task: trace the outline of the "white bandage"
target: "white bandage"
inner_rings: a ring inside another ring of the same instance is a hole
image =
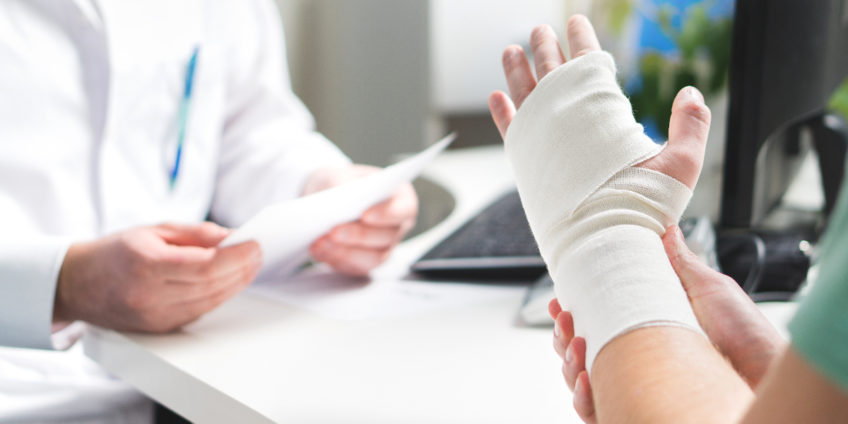
[[[556,295],[561,305],[573,313],[576,335],[586,338],[586,367],[589,371],[600,349],[618,335],[642,327],[660,325],[679,326],[701,331],[684,291],[664,251],[661,238],[667,226],[678,221],[692,193],[683,183],[661,173],[633,166],[659,153],[663,148],[644,135],[642,127],[634,119],[630,104],[616,82],[614,60],[606,52],[593,52],[570,61],[543,78],[521,106],[509,127],[505,140],[506,151],[514,170],[517,185],[530,225],[555,284]]]

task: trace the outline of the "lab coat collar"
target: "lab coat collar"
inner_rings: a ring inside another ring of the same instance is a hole
[[[92,27],[97,30],[102,32],[103,28],[103,21],[97,0],[72,0],[77,6],[80,12]]]

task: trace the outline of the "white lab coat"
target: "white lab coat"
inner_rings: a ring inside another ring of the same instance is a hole
[[[67,248],[75,241],[93,238],[134,226],[164,222],[200,222],[208,216],[225,225],[236,226],[268,203],[297,196],[307,174],[319,167],[349,163],[345,156],[313,129],[312,117],[290,90],[278,14],[271,0],[74,0],[1,0],[0,5],[0,281],[0,346],[52,349],[51,316],[57,277]],[[114,410],[138,400],[139,396],[86,361],[77,347],[68,352],[0,348],[0,420],[83,420],[99,416],[114,422]],[[173,191],[169,190],[169,174],[176,153],[178,112],[188,60],[196,46],[199,53],[180,173]]]

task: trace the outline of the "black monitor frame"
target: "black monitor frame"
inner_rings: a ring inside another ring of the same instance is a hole
[[[848,75],[848,0],[818,0],[811,2],[792,0],[738,0],[736,4],[729,82],[730,90],[720,223],[721,228],[749,228],[756,225],[762,217],[760,211],[767,211],[778,204],[794,174],[806,146],[801,141],[803,133],[812,136],[811,147],[819,153],[828,212],[832,209],[842,179],[848,134],[844,122],[827,112],[826,106],[834,90]],[[765,160],[760,156],[764,150],[768,150]]]

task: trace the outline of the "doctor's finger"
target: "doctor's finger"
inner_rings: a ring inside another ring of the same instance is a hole
[[[414,189],[411,184],[407,183],[399,188],[390,198],[368,209],[362,214],[361,221],[367,225],[374,226],[395,227],[416,216],[418,211],[418,199]]]
[[[574,15],[569,20],[567,24],[567,35],[569,47],[572,59],[593,51],[597,51],[602,50],[593,27],[589,19],[582,15]]]
[[[597,422],[592,392],[588,374],[585,370],[577,376],[575,386],[573,400],[573,405],[580,418],[587,424],[594,424]]]
[[[516,45],[506,47],[502,57],[502,62],[510,94],[516,108],[520,108],[520,106],[536,85],[530,66],[524,51],[520,46]]]
[[[368,272],[382,263],[387,259],[391,251],[390,249],[371,249],[347,246],[337,244],[325,237],[313,244],[310,251],[314,259],[327,264],[336,270],[346,274],[357,276],[366,276]]]
[[[261,264],[262,254],[260,247],[255,241],[248,241],[236,245],[220,248],[203,249],[199,248],[174,246],[162,257],[159,265],[161,274],[170,280],[207,281],[228,274],[242,267],[254,264]]]
[[[566,350],[574,337],[573,317],[569,311],[561,311],[557,316],[555,320],[554,345],[554,349],[561,358],[565,359]]]
[[[165,223],[152,228],[166,243],[182,246],[215,247],[229,234],[229,230],[211,222],[206,222],[198,224],[187,224]]]
[[[488,104],[491,115],[496,126],[502,138],[505,138],[508,127],[516,112],[515,107],[509,97],[503,91],[495,91],[490,95]]]
[[[330,233],[329,237],[331,241],[337,244],[346,246],[376,249],[381,249],[390,248],[398,243],[411,226],[412,221],[409,221],[393,227],[378,227],[364,224],[359,222],[344,224],[333,229]]]
[[[555,320],[562,310],[561,306],[556,298],[552,298],[549,302],[548,308],[549,316],[553,319]]]
[[[563,372],[567,385],[572,391],[574,390],[578,375],[586,370],[585,365],[585,360],[586,346],[585,339],[580,337],[573,338],[566,351],[564,364],[563,367]]]
[[[205,298],[234,284],[238,284],[246,278],[250,278],[252,280],[259,271],[261,267],[261,262],[251,262],[221,275],[215,276],[205,280],[194,281],[182,280],[170,280],[162,288],[162,295],[172,300],[172,303],[181,303]]]
[[[556,34],[549,25],[539,25],[532,30],[531,35],[530,42],[533,54],[537,79],[540,80],[549,73],[565,62],[565,57],[562,51],[558,40]]]
[[[238,294],[252,282],[256,278],[256,273],[244,273],[239,276],[230,280],[230,284],[225,285],[216,291],[208,293],[207,295],[196,299],[186,301],[175,305],[175,310],[171,312],[176,314],[177,319],[182,326],[191,322]]]

